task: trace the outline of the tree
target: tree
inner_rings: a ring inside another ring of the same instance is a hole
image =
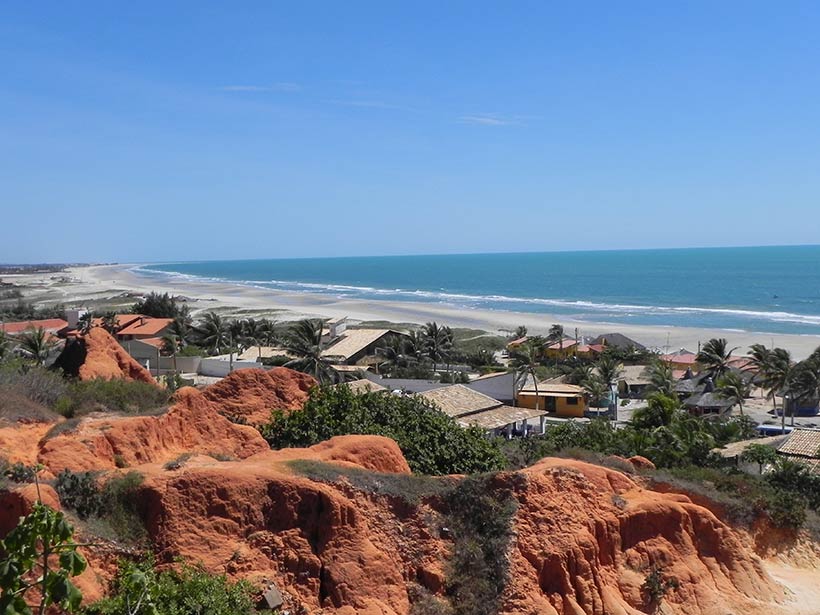
[[[91,329],[93,325],[93,319],[94,321],[93,312],[87,311],[82,314],[78,320],[78,331],[84,335],[88,333]]]
[[[244,348],[250,348],[256,346],[258,351],[258,359],[261,360],[262,356],[262,349],[265,333],[262,321],[250,318],[243,321],[243,325],[240,335],[240,341]]]
[[[379,371],[385,373],[389,374],[397,369],[406,367],[416,361],[415,357],[409,356],[406,351],[408,343],[404,336],[387,336],[382,346],[375,348],[376,354],[384,359],[378,365]]]
[[[611,356],[606,355],[602,355],[596,363],[596,369],[601,378],[609,388],[616,383],[623,372],[623,364]]]
[[[73,612],[79,608],[83,596],[70,579],[84,571],[87,564],[73,539],[73,529],[66,520],[62,512],[57,512],[37,500],[29,514],[22,518],[18,525],[0,543],[0,552],[4,557],[0,562],[0,613],[7,615],[44,615],[51,605],[57,605],[65,612]],[[37,593],[36,602],[29,602],[28,598]]]
[[[515,340],[523,338],[527,336],[528,330],[526,326],[520,325],[512,332],[511,340]]]
[[[748,462],[757,463],[759,466],[759,474],[763,474],[764,465],[769,464],[773,464],[778,460],[778,456],[776,450],[769,446],[761,444],[751,444],[745,448],[741,455],[741,459]]]
[[[711,338],[701,349],[697,356],[697,362],[704,366],[705,368],[715,380],[724,374],[728,369],[732,353],[737,349],[737,347],[729,349],[727,340],[724,338]]]
[[[675,392],[675,380],[671,364],[659,359],[654,359],[650,364],[648,368],[648,377],[649,383],[647,387],[648,392],[657,393],[669,396],[674,396]]]
[[[553,324],[550,328],[547,335],[546,340],[549,344],[559,343],[559,348],[561,353],[563,351],[564,333],[564,327],[559,324]]]
[[[168,328],[169,333],[175,336],[179,349],[183,348],[194,338],[196,333],[192,327],[190,317],[186,315],[179,315],[173,319]]]
[[[169,331],[162,336],[162,350],[163,352],[172,356],[173,366],[173,371],[177,373],[177,366],[176,355],[180,348],[180,341],[178,337],[175,333]]]
[[[261,345],[269,347],[277,346],[279,343],[279,333],[276,321],[272,319],[261,319],[259,322],[259,327],[260,341]]]
[[[194,328],[195,334],[198,344],[207,350],[211,354],[220,354],[220,351],[229,346],[229,333],[226,321],[217,312],[208,312],[204,314],[202,321]]]
[[[19,336],[19,348],[23,353],[27,357],[34,361],[38,365],[44,365],[56,345],[50,338],[50,334],[41,327],[30,327]]]
[[[592,404],[596,407],[600,407],[603,400],[609,392],[609,387],[605,381],[597,373],[592,373],[580,383],[583,387],[589,397]]]
[[[118,320],[116,312],[113,311],[109,311],[102,315],[101,325],[109,334],[114,335],[118,328]]]
[[[312,375],[321,384],[325,384],[337,382],[339,378],[330,361],[323,354],[322,331],[324,323],[320,320],[305,319],[296,322],[291,325],[284,340],[283,349],[296,357],[284,366]]]
[[[525,383],[528,376],[532,378],[536,397],[536,410],[539,410],[540,399],[538,387],[538,380],[537,369],[542,363],[544,359],[544,350],[545,344],[543,338],[536,336],[529,339],[510,352],[510,364],[513,368],[516,375],[515,379],[517,388],[520,388],[518,383]]]
[[[453,345],[453,335],[449,327],[444,326],[440,326],[435,322],[428,322],[422,330],[422,341],[425,354],[433,364],[433,370],[435,373],[438,363],[447,360]]]
[[[743,401],[751,395],[751,384],[738,372],[734,371],[730,371],[718,378],[716,391],[719,396],[735,405],[739,405],[740,414],[743,415]]]
[[[156,318],[174,318],[188,312],[179,307],[175,298],[166,293],[161,294],[155,292],[151,292],[132,306],[132,312],[134,313]]]
[[[372,434],[386,436],[396,441],[414,473],[435,475],[467,474],[497,470],[503,466],[503,459],[495,441],[487,438],[484,430],[477,427],[461,428],[455,420],[439,410],[434,404],[420,396],[399,396],[379,392],[356,394],[347,385],[333,387],[323,386],[314,389],[302,409],[285,412],[275,410],[270,423],[261,427],[261,432],[272,448],[299,447],[311,446],[337,435],[354,434]]]

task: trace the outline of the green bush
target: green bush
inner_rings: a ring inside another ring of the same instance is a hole
[[[0,368],[0,388],[17,392],[31,401],[52,408],[56,402],[67,393],[68,385],[60,374],[41,367],[33,367],[25,368],[12,364]]]
[[[293,360],[293,358],[285,355],[276,355],[268,357],[263,357],[261,360],[262,365],[266,366],[275,367],[280,367]]]
[[[144,414],[156,412],[166,407],[170,400],[170,392],[149,383],[137,381],[95,379],[88,381],[75,382],[70,385],[65,397],[60,400],[55,409],[68,418],[85,414],[92,411],[102,410],[130,414]]]
[[[495,475],[479,475],[465,478],[446,495],[446,517],[453,539],[452,555],[446,569],[446,591],[451,603],[454,615],[495,615],[498,611],[500,598],[508,579],[508,561],[507,554],[513,534],[512,525],[517,503],[509,489],[497,484]]]
[[[118,573],[112,584],[110,595],[85,609],[84,614],[90,615],[254,615],[257,611],[254,604],[254,591],[252,585],[242,581],[235,583],[228,580],[226,576],[211,574],[201,568],[183,565],[179,570],[169,570],[157,571],[151,559],[140,562],[121,562]]]
[[[75,473],[66,469],[59,473],[54,486],[62,505],[75,511],[82,520],[92,516],[98,516],[103,509],[104,503],[97,481],[97,474],[91,472]]]
[[[496,443],[488,440],[483,430],[476,428],[463,428],[429,402],[417,396],[399,396],[380,393],[354,393],[347,386],[314,388],[303,409],[287,413],[280,411],[273,412],[271,422],[259,428],[272,448],[303,447],[312,445],[337,435],[352,434],[367,434],[388,436],[397,442],[413,472],[434,475],[460,473],[466,474],[500,469],[504,461]]]
[[[21,462],[17,462],[13,464],[7,464],[4,460],[0,464],[0,469],[2,469],[2,475],[9,479],[11,481],[19,484],[26,483],[32,483],[36,480],[37,468],[33,466],[29,466]]]

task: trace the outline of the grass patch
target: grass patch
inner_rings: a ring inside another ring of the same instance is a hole
[[[411,505],[417,505],[427,498],[444,495],[450,491],[457,482],[456,478],[373,472],[365,469],[344,467],[324,462],[308,460],[295,460],[286,463],[295,472],[317,482],[338,485],[347,483],[355,489],[370,494],[397,498]]]
[[[165,410],[171,398],[170,392],[148,383],[136,381],[94,379],[89,381],[75,382],[70,385],[65,395],[56,403],[55,408],[59,413],[68,418],[84,415],[94,411],[104,411],[135,415],[158,414]]]

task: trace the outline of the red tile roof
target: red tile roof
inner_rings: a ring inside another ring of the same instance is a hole
[[[30,328],[42,328],[49,332],[56,332],[68,326],[67,320],[59,319],[46,319],[44,320],[37,320],[14,322],[6,322],[0,323],[0,329],[9,334],[18,334]]]
[[[663,355],[661,359],[666,362],[690,365],[694,365],[697,361],[697,355],[692,353],[686,353],[682,354],[673,354]]]
[[[139,319],[117,332],[121,336],[128,335],[144,335],[155,336],[172,323],[174,319],[166,318],[147,318]]]
[[[118,330],[128,326],[141,318],[149,318],[138,314],[116,314],[116,326]],[[103,318],[93,318],[93,326],[102,326]]]
[[[561,349],[565,350],[574,347],[578,342],[573,339],[565,339],[561,342],[556,342],[546,347],[551,350],[561,350]]]

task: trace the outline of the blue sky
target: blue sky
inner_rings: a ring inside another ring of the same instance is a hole
[[[0,262],[160,260],[818,243],[820,224],[820,2],[519,2],[318,2],[146,3],[8,2],[0,6],[0,199],[3,223]]]

